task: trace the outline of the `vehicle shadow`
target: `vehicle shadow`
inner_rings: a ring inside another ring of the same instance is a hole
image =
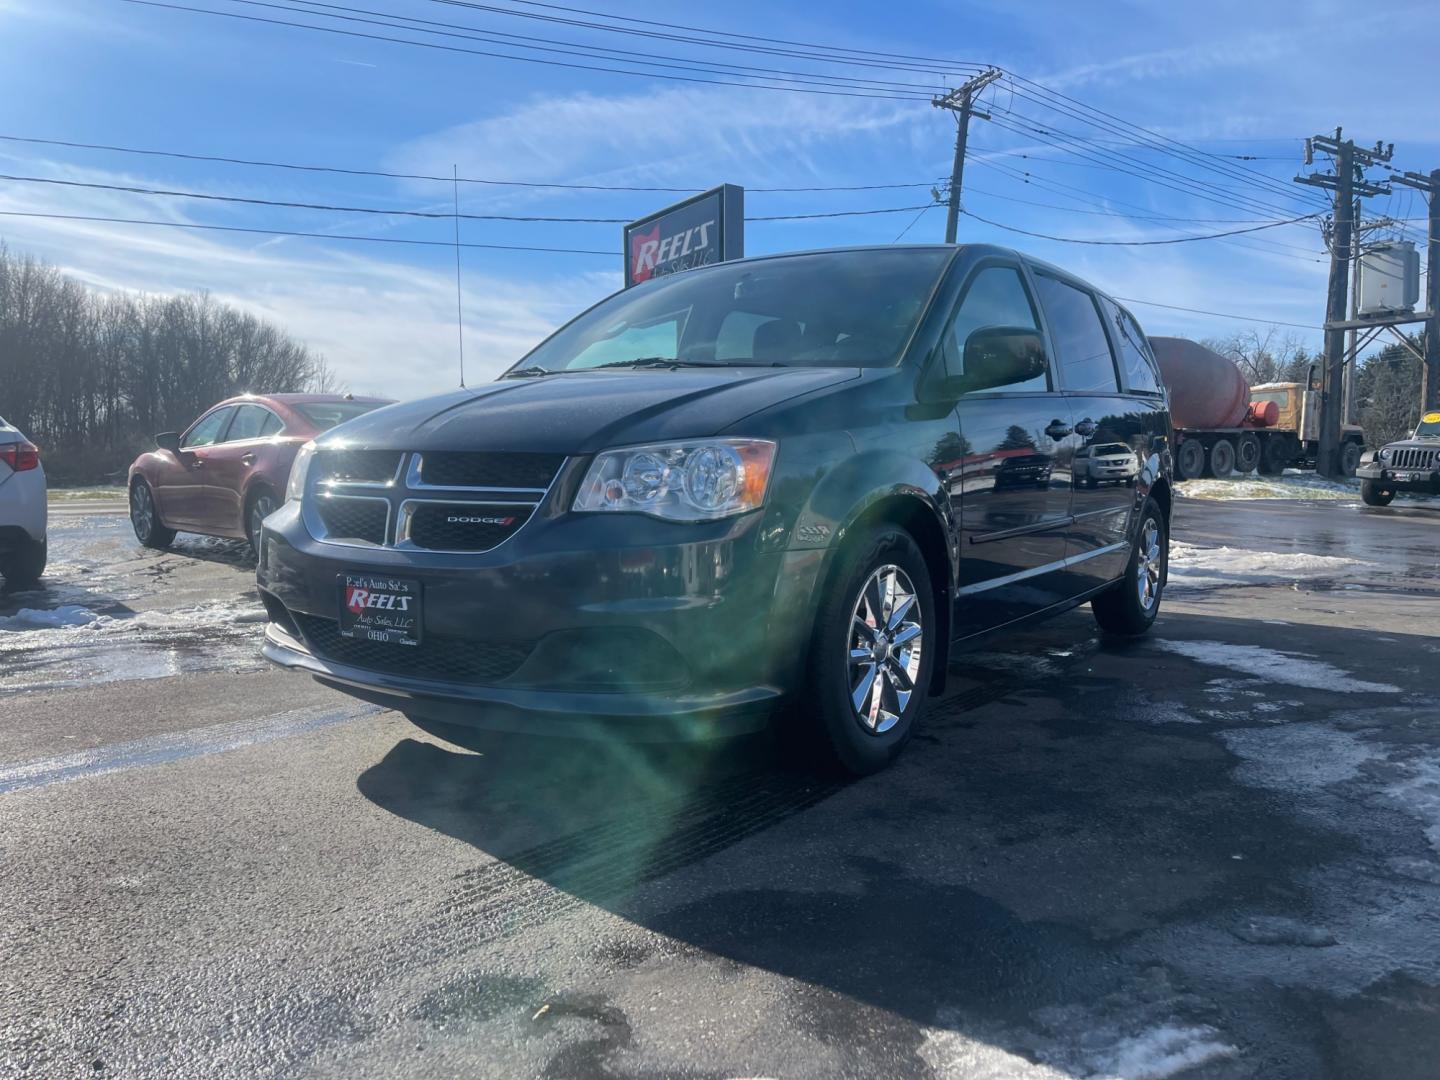
[[[1264,1029],[1275,1053],[1303,1065],[1269,1075],[1313,1075],[1325,1070],[1313,1057],[1324,994],[1271,992],[1250,958],[1231,973],[1202,954],[1216,944],[1202,932],[1163,956],[1136,944],[1172,925],[1200,926],[1228,941],[1238,913],[1297,914],[1308,910],[1305,881],[1315,868],[1355,854],[1355,840],[1260,787],[1236,781],[1236,760],[1215,726],[1269,730],[1285,716],[1206,720],[1221,670],[1147,642],[1109,645],[1090,634],[1088,614],[1079,613],[1006,640],[1004,650],[951,660],[961,685],[934,705],[900,763],[881,775],[851,782],[784,768],[764,741],[663,748],[545,739],[471,737],[469,751],[407,738],[357,780],[360,792],[387,811],[468,843],[495,861],[466,876],[439,905],[452,915],[488,893],[480,877],[536,880],[680,943],[666,963],[736,962],[805,983],[806,1031],[888,1047],[921,1072],[918,1029],[945,1026],[1032,1060],[1057,1061],[1052,1050],[1084,1025],[1138,1026],[1217,1021],[1211,1002],[1225,1000],[1231,1039]],[[1198,614],[1167,614],[1156,637],[1260,649],[1269,629],[1253,621]],[[1375,699],[1316,686],[1285,686],[1292,721],[1310,721]],[[1292,647],[1364,667],[1366,650],[1406,647],[1362,644],[1341,628],[1309,626]],[[1281,941],[1266,956],[1279,972],[1305,944]],[[1180,985],[1191,968],[1210,972],[1205,987]],[[1410,691],[1436,693],[1440,677],[1433,675]]]

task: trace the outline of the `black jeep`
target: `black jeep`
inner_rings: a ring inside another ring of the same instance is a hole
[[[1367,451],[1355,474],[1362,479],[1362,499],[1369,506],[1387,506],[1398,492],[1415,492],[1432,495],[1440,494],[1440,412],[1427,412],[1422,418],[1411,438],[1390,443],[1375,451]]]

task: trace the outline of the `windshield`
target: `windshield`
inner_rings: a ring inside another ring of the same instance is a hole
[[[814,254],[721,265],[664,278],[615,294],[567,325],[534,350],[508,374],[673,363],[710,366],[737,365],[880,367],[897,364],[951,254],[949,250],[884,249]]]
[[[294,407],[317,429],[317,433],[326,431],[342,423],[379,408],[382,402],[363,402],[343,401],[300,404]]]
[[[1440,412],[1424,414],[1414,433],[1414,438],[1440,438]]]

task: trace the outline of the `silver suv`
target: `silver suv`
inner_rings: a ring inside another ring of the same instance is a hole
[[[45,569],[47,558],[47,495],[46,482],[37,447],[26,439],[23,434],[0,417],[0,575],[9,589],[30,587],[39,579]]]

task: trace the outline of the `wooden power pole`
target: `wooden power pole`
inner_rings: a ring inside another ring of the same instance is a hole
[[[969,119],[973,115],[978,115],[987,120],[990,114],[974,109],[975,100],[980,91],[1000,77],[1003,72],[992,68],[945,95],[932,100],[932,106],[952,111],[956,114],[957,131],[949,195],[945,243],[956,242]]]
[[[1316,465],[1319,474],[1333,478],[1342,476],[1340,454],[1343,420],[1343,390],[1346,344],[1343,326],[1347,321],[1348,279],[1354,234],[1356,198],[1387,193],[1389,188],[1365,180],[1364,167],[1389,159],[1393,150],[1378,143],[1373,150],[1357,148],[1353,140],[1343,140],[1338,127],[1333,137],[1320,135],[1306,141],[1306,164],[1313,162],[1313,149],[1319,149],[1334,158],[1334,173],[1296,176],[1296,182],[1334,191],[1334,205],[1331,256],[1324,339],[1324,364],[1321,397],[1321,412]]]

